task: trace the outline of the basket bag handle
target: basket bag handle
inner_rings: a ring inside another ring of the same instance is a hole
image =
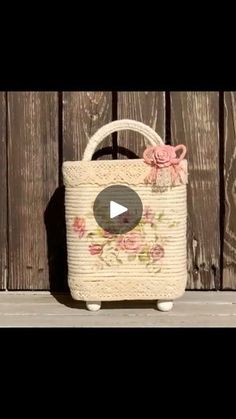
[[[133,120],[125,119],[114,121],[109,123],[100,128],[90,139],[85,149],[82,161],[90,161],[96,149],[101,142],[108,136],[114,132],[124,130],[132,130],[141,134],[147,139],[152,146],[160,145],[164,145],[164,143],[160,136],[149,126],[141,122]]]

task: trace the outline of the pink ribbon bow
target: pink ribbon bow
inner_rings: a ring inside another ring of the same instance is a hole
[[[174,147],[169,145],[155,146],[151,146],[146,149],[143,154],[144,161],[152,167],[148,175],[145,180],[148,183],[156,184],[159,174],[160,169],[169,167],[171,173],[171,177],[173,184],[180,176],[180,180],[182,180],[182,176],[181,174],[182,168],[179,164],[184,158],[186,154],[186,147],[182,144]],[[177,157],[176,151],[183,150],[179,157]]]

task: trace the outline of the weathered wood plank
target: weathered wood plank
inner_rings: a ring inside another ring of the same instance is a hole
[[[173,310],[167,313],[162,313],[156,310],[154,301],[132,302],[109,302],[103,303],[102,308],[99,312],[95,313],[87,311],[84,303],[71,300],[69,296],[64,296],[64,300],[61,300],[62,296],[55,296],[55,298],[50,295],[41,295],[27,293],[27,298],[23,295],[8,293],[1,293],[0,297],[1,301],[0,310],[0,326],[57,327],[128,327],[194,327],[213,326],[236,327],[236,315],[235,292],[186,292],[183,297],[175,301]],[[199,299],[196,301],[197,294]],[[222,297],[222,304],[220,300]]]
[[[77,304],[77,306],[64,306],[59,304],[46,305],[30,304],[26,306],[23,304],[8,304],[10,305],[3,304],[0,308],[0,317],[4,315],[17,315],[22,316],[26,315],[46,317],[52,316],[56,317],[67,316],[75,316],[78,320],[88,318],[93,314],[86,309],[85,304]],[[109,303],[103,303],[101,310],[97,314],[97,320],[99,320],[101,325],[102,320],[109,320],[135,317],[137,323],[143,320],[153,319],[158,324],[163,313],[159,312],[155,307],[155,303],[151,306],[146,306],[143,304],[138,306],[122,307]],[[185,303],[177,302],[171,311],[165,314],[165,316],[173,318],[178,318],[186,316],[198,316],[199,320],[202,316],[223,315],[231,315],[235,316],[235,327],[236,325],[236,308],[235,304],[229,304],[219,305],[213,303],[209,304],[195,304],[191,307]]]
[[[225,92],[224,97],[224,128],[225,126],[224,135],[224,190],[225,206],[224,229],[223,258],[223,288],[236,289],[236,92]]]
[[[85,308],[85,303],[73,300],[69,293],[54,293],[53,295],[48,291],[9,291],[9,292],[0,292],[0,305],[23,305],[26,307],[29,305],[52,305],[60,303],[60,305],[64,306],[81,308]],[[177,304],[186,304],[190,306],[196,304],[212,304],[217,305],[234,304],[236,307],[236,293],[231,291],[200,291],[196,292],[193,290],[191,291],[186,291],[183,296],[175,301],[174,306]],[[107,302],[103,302],[103,307],[110,308],[124,309],[127,308],[155,308],[155,301],[151,300],[135,301],[125,301]]]
[[[112,120],[112,92],[62,92],[62,99],[62,159],[63,161],[76,160],[81,160],[86,146],[91,136],[102,126]],[[101,159],[111,159],[113,154],[112,139],[110,135],[99,147],[97,152],[94,154],[94,158]],[[65,250],[61,257],[59,252],[57,267],[61,265],[61,270],[64,272],[62,286],[60,289],[66,288],[67,278],[67,256]],[[65,224],[65,214],[61,212],[61,225],[60,229],[56,224],[54,231],[63,231],[60,240],[60,249],[66,249]],[[60,201],[64,202],[64,189],[60,187]],[[57,247],[58,240],[54,240],[51,247]],[[53,277],[57,278],[59,271],[54,271]]]
[[[4,92],[0,92],[0,289],[6,289],[7,271],[7,172],[6,149],[6,95]]]
[[[165,92],[140,92],[118,92],[117,113],[118,119],[122,119],[124,118],[138,120],[150,126],[157,131],[160,136],[165,139]],[[119,158],[132,157],[132,153],[135,153],[138,157],[142,157],[142,154],[145,148],[145,144],[144,137],[131,131],[122,131],[118,133],[118,146],[119,144],[118,154]],[[128,154],[124,148],[129,150]]]
[[[220,228],[219,209],[220,205],[219,188],[219,98],[218,92],[171,92],[171,127],[173,144],[180,144],[182,143],[187,145],[187,157],[189,165],[188,208],[188,269],[189,277],[187,287],[193,289],[218,289],[220,286]]]
[[[54,92],[9,92],[8,97],[8,156],[9,166],[8,170],[9,198],[9,271],[8,289],[48,289],[50,281],[48,273],[48,255],[46,231],[44,221],[44,214],[50,199],[58,184],[58,94]]]
[[[195,315],[189,317],[187,313],[181,317],[162,317],[157,319],[153,318],[138,319],[134,316],[127,318],[124,317],[120,319],[115,316],[112,318],[99,318],[91,317],[79,318],[76,316],[48,316],[44,317],[35,315],[29,315],[17,316],[19,315],[0,316],[0,327],[42,327],[49,328],[53,327],[94,328],[102,328],[107,327],[111,328],[120,327],[130,327],[134,328],[147,327],[154,327],[158,328],[167,327],[211,327],[231,327],[235,328],[236,324],[236,316],[232,315],[204,315],[199,318]]]
[[[154,327],[158,328],[167,327],[210,327],[208,328],[217,327],[229,327],[236,328],[236,316],[232,315],[212,315],[214,316],[204,315],[199,318],[196,315],[192,316],[185,315],[181,317],[162,317],[158,319],[150,318],[146,318],[138,321],[135,316],[128,318],[103,318],[105,319],[91,317],[79,318],[75,316],[48,316],[46,317],[30,315],[17,316],[19,315],[0,316],[0,327],[43,327],[48,328],[55,327],[62,328],[60,327],[87,328],[102,328],[107,327],[111,328],[120,327],[130,327],[134,328],[147,327]]]
[[[63,160],[79,160],[82,158],[84,150],[90,138],[97,130],[99,128],[112,120],[112,92],[63,92]],[[109,150],[106,150],[109,154],[102,155],[97,157],[103,159],[112,158],[112,140],[109,136],[101,145],[98,149],[109,147]]]

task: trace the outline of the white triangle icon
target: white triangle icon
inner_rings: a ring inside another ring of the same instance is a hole
[[[124,212],[128,211],[128,208],[125,207],[113,201],[110,201],[110,217],[111,219],[119,215],[124,213]]]

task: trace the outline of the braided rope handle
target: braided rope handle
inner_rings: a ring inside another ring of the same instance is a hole
[[[82,161],[90,161],[96,149],[101,142],[108,136],[114,132],[124,130],[132,130],[141,134],[149,141],[152,146],[159,144],[164,146],[164,143],[160,136],[149,126],[141,122],[133,120],[125,119],[114,121],[109,123],[100,128],[90,139],[85,149]]]

